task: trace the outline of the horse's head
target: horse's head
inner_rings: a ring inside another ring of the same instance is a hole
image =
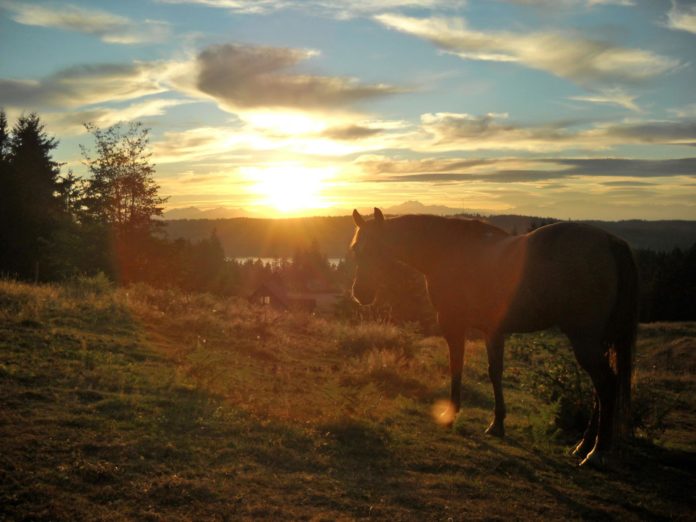
[[[364,305],[370,305],[375,299],[377,290],[390,261],[385,252],[383,241],[384,216],[379,209],[374,208],[374,220],[366,221],[357,210],[353,210],[353,216],[357,229],[350,248],[356,263],[356,270],[352,290],[352,294],[355,300]]]

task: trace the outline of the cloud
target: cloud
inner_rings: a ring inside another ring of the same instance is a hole
[[[169,35],[170,31],[169,24],[160,21],[148,20],[137,22],[128,18],[97,9],[89,9],[73,5],[40,5],[27,3],[7,2],[1,5],[12,13],[11,17],[15,22],[26,25],[54,28],[98,36],[103,42],[121,44],[134,44],[164,41]]]
[[[388,85],[365,85],[352,78],[317,76],[293,73],[293,67],[317,54],[311,51],[297,49],[228,44],[208,47],[199,54],[196,61],[196,75],[195,90],[216,100],[223,107],[233,112],[261,107],[276,108],[290,108],[306,110],[334,110],[356,102],[396,93],[401,91]]]
[[[176,4],[195,4],[215,8],[227,9],[232,12],[246,14],[262,14],[289,9],[300,10],[322,15],[345,19],[359,16],[370,15],[396,9],[428,9],[451,10],[460,9],[467,5],[467,0],[354,0],[350,2],[343,0],[157,0],[161,3]]]
[[[696,34],[696,5],[686,6],[682,6],[673,0],[671,9],[667,12],[667,19],[666,26],[671,29],[684,31]]]
[[[58,113],[53,112],[43,113],[42,118],[50,128],[62,135],[75,135],[85,133],[84,123],[89,122],[100,128],[109,127],[117,123],[138,120],[148,117],[163,115],[168,108],[191,102],[186,100],[162,99],[153,99],[123,107],[117,108],[98,107],[90,109]]]
[[[696,146],[696,118],[677,121],[654,121],[630,122],[609,125],[594,131],[600,138],[605,138],[614,143],[642,143],[647,144],[651,143],[660,144],[685,145]]]
[[[523,126],[507,122],[507,114],[490,113],[479,116],[462,113],[426,113],[421,116],[421,129],[430,137],[429,148],[436,150],[453,150],[457,149],[476,150],[488,149],[503,150],[526,150],[533,151],[556,150],[583,145],[577,133],[569,130],[566,123],[555,123],[533,126]]]
[[[385,182],[452,182],[475,181],[495,183],[525,183],[574,178],[662,178],[678,176],[696,177],[696,158],[690,158],[659,160],[647,160],[616,158],[573,158],[533,159],[527,160],[518,158],[488,159],[471,159],[463,160],[431,158],[426,160],[396,160],[384,159],[377,162],[363,159],[356,162],[370,176],[372,181]],[[606,181],[604,185],[631,186],[646,185],[646,182],[631,180]]]
[[[107,64],[85,65],[68,68],[38,80],[30,80],[0,79],[0,100],[6,105],[31,109],[50,107],[65,108],[114,101],[126,100],[163,92],[168,89],[161,81],[168,65],[158,62],[137,62],[132,64]]]
[[[592,7],[600,5],[608,5],[631,6],[635,5],[634,0],[504,0],[510,3],[512,3],[537,7],[551,7],[555,8],[562,7]]]
[[[377,21],[388,27],[429,41],[442,50],[468,60],[512,62],[531,68],[541,70],[585,86],[597,84],[638,83],[672,70],[679,66],[679,61],[644,50],[620,47],[607,42],[552,32],[519,33],[504,31],[479,31],[469,28],[464,19],[426,18],[415,18],[392,14],[385,14],[374,17]]]
[[[675,121],[639,120],[610,123],[596,123],[580,128],[580,122],[562,121],[532,125],[525,125],[509,122],[507,114],[490,113],[478,116],[464,113],[426,113],[421,116],[421,136],[408,144],[413,150],[442,152],[460,150],[520,150],[534,152],[556,151],[573,149],[584,150],[599,150],[621,145],[650,144],[665,145],[696,145],[696,119],[688,118]]]
[[[608,89],[604,89],[589,95],[579,96],[572,96],[568,99],[592,103],[616,105],[620,106],[632,111],[639,112],[641,111],[640,107],[634,102],[637,96],[626,93],[625,91],[619,88],[612,88]]]
[[[679,118],[696,118],[696,103],[692,103],[682,107],[669,109],[667,110],[674,115]]]
[[[321,135],[328,138],[338,140],[357,140],[373,136],[383,131],[378,128],[374,128],[358,125],[350,125],[346,126],[329,128],[322,132]]]

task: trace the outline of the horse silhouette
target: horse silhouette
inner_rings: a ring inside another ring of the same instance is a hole
[[[568,222],[551,224],[523,235],[511,235],[496,227],[479,221],[423,215],[409,215],[387,219],[375,207],[373,220],[366,220],[354,209],[353,216],[357,229],[350,247],[357,265],[352,291],[354,298],[361,304],[372,304],[384,274],[395,260],[411,266],[425,275],[429,297],[437,313],[438,321],[449,348],[451,379],[451,402],[456,413],[461,406],[461,380],[466,334],[472,328],[485,335],[489,372],[495,400],[494,417],[486,432],[492,435],[504,436],[505,405],[502,386],[504,334],[538,331],[556,326],[568,337],[578,363],[589,375],[595,388],[594,407],[588,426],[574,452],[586,464],[602,465],[614,439],[627,433],[630,403],[632,364],[638,318],[638,275],[633,253],[626,242],[604,231],[588,225]]]

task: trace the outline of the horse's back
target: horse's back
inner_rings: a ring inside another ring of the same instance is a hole
[[[520,279],[505,321],[505,329],[511,331],[530,331],[559,325],[563,330],[593,333],[592,329],[603,330],[616,302],[618,276],[615,255],[616,248],[628,248],[623,241],[607,232],[592,226],[578,223],[558,223],[542,227],[519,238],[518,252],[523,266],[520,272]]]

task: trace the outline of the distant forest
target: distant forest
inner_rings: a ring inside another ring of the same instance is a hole
[[[86,277],[102,277],[116,284],[144,283],[159,287],[177,287],[188,291],[247,296],[261,283],[271,280],[287,289],[301,291],[313,288],[341,292],[345,295],[336,312],[350,318],[370,313],[388,320],[418,324],[423,331],[433,330],[433,314],[426,297],[422,277],[404,268],[390,273],[379,303],[367,311],[357,308],[347,295],[353,271],[350,259],[332,265],[327,258],[344,258],[354,228],[350,217],[321,217],[274,220],[249,218],[163,221],[161,217],[166,198],[160,197],[149,153],[149,133],[139,122],[102,129],[85,125],[94,143],[83,148],[83,160],[89,175],[81,179],[51,157],[59,141],[48,134],[37,114],[22,115],[10,128],[4,112],[0,109],[0,277],[39,282],[50,282]],[[642,321],[696,320],[696,221],[624,221],[620,222],[591,222],[627,240],[635,249],[642,279],[641,316]],[[476,216],[515,233],[523,233],[554,220],[521,216]],[[283,261],[270,265],[258,261],[236,262],[234,257],[282,257]]]

